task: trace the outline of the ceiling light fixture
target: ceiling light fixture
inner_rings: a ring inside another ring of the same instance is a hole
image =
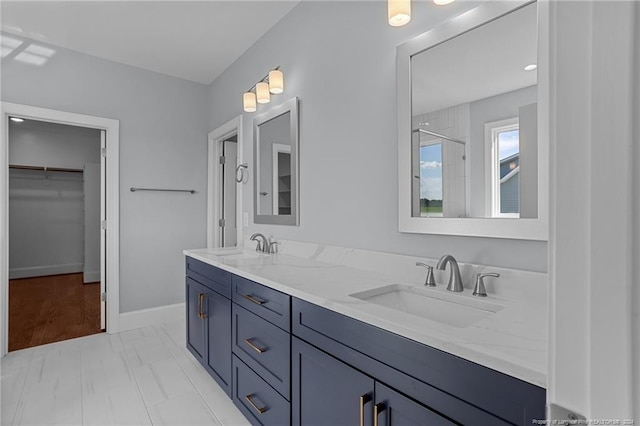
[[[279,94],[284,92],[284,76],[279,66],[272,70],[249,90],[243,94],[243,108],[245,112],[255,112],[257,109],[257,103],[265,104],[270,102],[271,94]]]
[[[388,19],[389,25],[396,27],[406,25],[411,19],[411,4],[410,0],[388,0]]]
[[[20,123],[25,121],[24,120],[24,119],[17,117],[10,117],[10,120],[16,122]]]
[[[454,2],[456,0],[433,0],[434,4],[438,5],[439,6],[447,5]]]
[[[537,64],[530,64],[524,67],[525,72],[526,71],[532,71],[537,69]]]

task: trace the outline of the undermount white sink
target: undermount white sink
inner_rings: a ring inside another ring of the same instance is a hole
[[[406,313],[455,327],[462,328],[467,327],[501,310],[503,306],[483,300],[474,300],[456,293],[447,294],[436,290],[425,288],[420,288],[399,284],[393,284],[353,294],[349,296],[365,301]]]

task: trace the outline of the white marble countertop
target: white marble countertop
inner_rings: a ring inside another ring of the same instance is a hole
[[[445,297],[478,298],[473,296],[470,287],[476,272],[489,270],[501,273],[499,281],[487,282],[488,297],[481,300],[503,306],[501,310],[467,327],[455,327],[354,298],[351,294],[397,283],[423,288],[424,269],[415,267],[415,261],[426,261],[421,258],[287,241],[279,243],[280,254],[263,255],[252,250],[206,249],[185,250],[184,254],[290,295],[389,331],[531,383],[546,388],[547,366],[547,279],[544,273],[481,267],[473,265],[460,265],[466,289],[461,293],[446,292],[444,283],[450,271],[436,271],[437,287],[427,291],[446,293]]]

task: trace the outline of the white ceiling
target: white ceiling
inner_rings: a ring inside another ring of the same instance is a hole
[[[537,80],[537,71],[523,71],[524,66],[537,62],[537,6],[533,4],[519,10],[412,57],[412,115],[416,116],[530,86],[535,85]]]
[[[5,1],[0,2],[2,30],[6,32],[144,69],[205,84],[209,84],[294,7],[298,4],[300,0],[214,1]]]

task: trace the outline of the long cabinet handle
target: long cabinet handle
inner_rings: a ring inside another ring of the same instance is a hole
[[[266,303],[266,301],[264,300],[259,299],[252,295],[243,295],[244,298],[258,305],[262,305]]]
[[[371,395],[368,393],[361,396],[360,397],[360,426],[364,426],[364,405],[371,401]]]
[[[252,341],[252,339],[246,339],[245,342],[248,345],[257,352],[259,353],[263,353],[267,351],[267,348],[262,348],[255,345]]]
[[[266,413],[265,412],[269,409],[266,407],[258,407],[254,401],[253,400],[253,394],[250,394],[245,396],[246,401],[260,414]]]
[[[386,408],[384,403],[379,403],[374,405],[374,426],[379,426],[378,420],[379,414],[385,410]]]
[[[207,317],[206,311],[205,313],[203,309],[204,305],[204,302],[206,295],[207,294],[201,293],[199,295],[199,315],[198,315],[200,319],[206,319]]]

